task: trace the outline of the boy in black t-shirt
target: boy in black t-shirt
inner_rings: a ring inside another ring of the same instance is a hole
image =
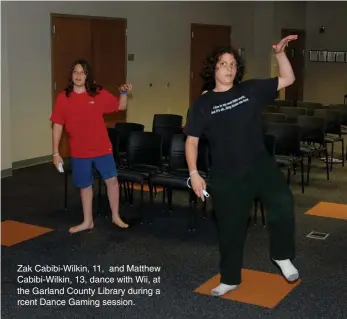
[[[212,161],[211,174],[211,189],[214,209],[216,214],[219,234],[220,264],[221,283],[211,291],[212,295],[220,296],[236,288],[241,282],[242,257],[248,217],[255,197],[260,197],[267,208],[267,216],[270,235],[270,253],[273,260],[280,268],[285,278],[291,282],[297,280],[299,276],[298,271],[290,261],[294,256],[295,245],[294,238],[294,211],[293,196],[282,173],[277,166],[275,159],[268,154],[264,145],[261,115],[265,107],[277,98],[280,89],[290,86],[295,80],[292,68],[284,50],[289,41],[296,40],[298,36],[292,35],[283,39],[273,47],[279,65],[279,77],[266,79],[242,81],[244,70],[242,60],[236,51],[230,47],[218,48],[206,59],[203,72],[205,94],[201,95],[190,109],[184,131],[187,136],[186,145],[186,157],[190,173],[192,187],[197,196],[204,200],[203,191],[207,185],[197,171],[197,152],[199,139],[203,135],[207,138]]]

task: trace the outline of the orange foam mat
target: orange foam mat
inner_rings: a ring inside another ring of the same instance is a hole
[[[220,297],[214,297],[236,301],[268,308],[273,308],[283,300],[301,281],[300,279],[293,283],[288,283],[282,275],[274,274],[251,270],[243,269],[242,272],[242,282],[236,290],[228,292],[228,293]],[[220,273],[210,279],[198,288],[194,290],[194,292],[206,295],[212,296],[210,291],[220,283]]]
[[[347,205],[343,204],[324,202],[319,202],[319,203],[310,209],[306,212],[307,215],[311,215],[329,218],[342,219],[347,220]]]
[[[141,185],[139,184],[134,184],[134,190],[141,190]],[[144,185],[144,188],[143,186],[144,191],[145,191],[149,192],[149,188],[148,185]],[[163,191],[163,188],[158,186],[156,188],[158,193]],[[154,190],[153,191],[154,193]]]
[[[6,220],[1,223],[1,245],[9,247],[24,241],[31,239],[49,232],[53,231],[53,229],[47,228],[42,227],[24,223],[11,220]]]

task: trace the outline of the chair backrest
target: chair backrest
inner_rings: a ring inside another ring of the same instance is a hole
[[[297,107],[299,107],[307,109],[307,115],[312,115],[314,114],[314,110],[318,109],[322,109],[323,108],[323,104],[321,103],[311,102],[307,102],[299,101],[301,102],[297,102]]]
[[[107,128],[109,138],[112,145],[113,152],[113,156],[116,162],[118,163],[119,157],[119,141],[120,141],[119,137],[119,133],[117,129],[113,128]]]
[[[172,114],[155,114],[153,118],[152,130],[154,133],[155,129],[154,128],[158,126],[173,127],[182,127],[183,119],[184,118],[180,115]]]
[[[163,156],[167,157],[169,155],[170,151],[170,146],[172,139],[172,137],[176,134],[180,134],[182,130],[180,126],[156,126],[153,128],[153,132],[159,134],[163,137]]]
[[[269,123],[267,126],[266,134],[271,135],[275,138],[275,154],[292,155],[300,155],[301,129],[299,125],[291,123]]]
[[[170,145],[169,162],[169,171],[178,171],[187,170],[188,174],[188,167],[186,159],[185,149],[186,135],[184,134],[175,134],[172,138]],[[198,152],[197,166],[198,170],[203,172],[207,174],[209,173],[209,167],[210,163],[209,158],[209,150],[207,142],[208,141],[203,138],[199,139]]]
[[[284,106],[294,106],[294,101],[288,100],[274,100],[276,101],[272,102],[272,105],[279,106],[277,107]]]
[[[302,137],[302,141],[310,142],[323,143],[324,141],[324,137],[326,129],[326,121],[324,117],[308,116],[298,116],[297,120],[297,124],[301,127]]]
[[[262,114],[263,122],[268,123],[282,123],[287,121],[287,115],[283,113],[270,113],[266,112]]]
[[[188,169],[188,168],[185,155],[185,144],[186,138],[185,134],[174,134],[171,141],[170,145],[169,160],[169,169],[170,171],[174,171],[184,169]]]
[[[347,125],[347,104],[330,104],[329,107],[330,109],[337,110],[341,112],[342,119],[341,120],[341,124],[343,125]]]
[[[142,132],[136,131],[131,133],[128,140],[127,149],[127,160],[130,167],[136,165],[149,165],[157,167],[161,169],[162,167],[162,136],[158,134],[151,132]]]
[[[137,123],[124,122],[120,122],[115,124],[115,128],[118,130],[119,134],[119,152],[126,152],[127,144],[131,132],[138,131],[144,131],[144,125]]]
[[[297,117],[300,115],[307,115],[307,110],[306,108],[298,107],[280,107],[279,110],[279,112],[287,115],[287,118],[291,120],[291,122],[296,122]]]
[[[270,113],[278,113],[278,106],[274,105],[268,105],[267,107],[266,105],[265,112]]]
[[[326,122],[326,133],[336,134],[341,135],[341,131],[342,115],[340,111],[331,109],[320,109],[314,111],[314,116],[318,117],[322,117],[325,118]]]

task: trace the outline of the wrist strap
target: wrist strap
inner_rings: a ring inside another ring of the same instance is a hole
[[[55,152],[51,155],[54,156],[59,156],[59,153],[57,152]]]
[[[187,180],[187,187],[190,188],[191,188],[191,186],[189,182],[191,178],[189,177]]]
[[[198,171],[196,170],[194,170],[190,172],[189,173],[190,176],[196,173],[198,173]]]
[[[128,90],[122,91],[124,90],[119,89],[121,90],[119,90],[121,95],[124,95],[128,93]]]

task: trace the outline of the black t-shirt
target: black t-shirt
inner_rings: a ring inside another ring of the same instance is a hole
[[[262,127],[262,113],[265,107],[278,97],[278,77],[273,78],[256,80],[248,80],[241,83],[229,90],[224,92],[218,92],[210,91],[200,96],[189,110],[187,121],[183,132],[187,135],[201,138],[203,135],[208,141],[211,157],[212,164],[211,173],[222,173],[229,172],[233,174],[238,175],[246,173],[256,161],[257,157],[262,155],[266,150],[264,143]]]

